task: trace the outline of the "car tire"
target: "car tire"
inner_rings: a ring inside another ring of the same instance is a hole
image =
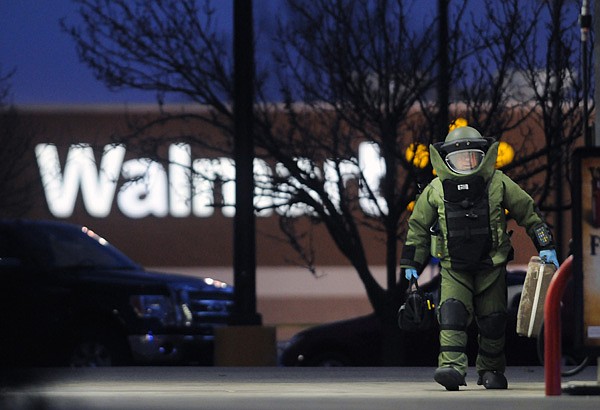
[[[307,366],[320,367],[342,367],[353,366],[353,362],[348,356],[344,354],[339,352],[330,351],[328,352],[324,352],[314,356],[307,364]]]
[[[67,363],[71,367],[102,367],[126,365],[130,363],[130,354],[124,338],[114,331],[109,330],[93,329],[95,330],[84,331],[71,348]]]
[[[561,348],[561,352],[562,356],[561,361],[561,376],[568,377],[575,375],[582,371],[588,364],[594,361],[584,353],[578,352],[565,351],[565,349]],[[537,339],[537,345],[538,359],[541,365],[544,365],[545,354],[544,327],[543,323]]]

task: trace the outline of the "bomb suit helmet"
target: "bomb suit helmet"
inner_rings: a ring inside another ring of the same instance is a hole
[[[481,164],[484,158],[489,145],[488,140],[482,137],[480,133],[474,128],[468,126],[464,126],[453,129],[447,136],[444,142],[440,147],[443,154],[445,163],[453,172],[464,175],[474,173]]]

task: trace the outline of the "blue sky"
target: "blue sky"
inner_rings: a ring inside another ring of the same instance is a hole
[[[131,91],[111,91],[95,78],[90,70],[78,60],[73,40],[59,28],[59,19],[63,17],[76,16],[76,7],[71,0],[0,0],[0,68],[2,75],[16,69],[11,81],[12,89],[12,102],[18,105],[37,104],[62,104],[141,103],[154,102],[155,98],[153,92]],[[255,0],[254,5],[262,10],[255,12],[256,30],[260,30],[260,25],[274,20],[272,15],[281,4],[281,0]],[[213,0],[213,4],[219,8],[218,21],[231,26],[233,0]]]
[[[59,27],[59,19],[75,14],[75,7],[70,0],[0,0],[0,66],[4,74],[13,69],[17,70],[12,79],[12,102],[18,105],[31,104],[51,104],[74,103],[152,102],[154,97],[151,93],[133,92],[112,92],[94,78],[90,70],[78,61],[74,43]]]
[[[0,73],[5,74],[13,69],[17,70],[11,80],[12,88],[12,102],[18,105],[35,104],[86,104],[119,103],[149,103],[155,101],[154,93],[138,91],[111,91],[94,77],[91,71],[78,60],[73,40],[59,28],[59,19],[63,17],[76,17],[76,6],[72,0],[0,0]],[[254,0],[255,10],[255,29],[258,36],[273,28],[274,22],[283,17],[277,14],[283,0]],[[231,28],[233,0],[213,0],[212,4],[219,7],[217,19],[224,25]],[[432,0],[418,0],[428,5],[424,10],[436,9]]]

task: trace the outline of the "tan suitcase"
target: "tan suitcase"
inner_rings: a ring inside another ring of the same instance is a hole
[[[548,288],[552,278],[557,269],[553,263],[544,263],[538,256],[534,256],[530,259],[524,283],[517,315],[517,321],[516,332],[520,335],[532,338],[537,338],[542,326],[544,315],[544,305]]]

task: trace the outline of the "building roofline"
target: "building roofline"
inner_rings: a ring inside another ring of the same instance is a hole
[[[74,113],[113,113],[118,112],[141,113],[165,111],[170,112],[179,111],[183,111],[187,112],[208,110],[210,107],[192,103],[183,103],[165,104],[161,106],[156,103],[87,103],[83,104],[71,103],[63,104],[15,104],[11,106],[20,112],[27,113],[33,112],[38,113],[58,113],[63,112]]]

